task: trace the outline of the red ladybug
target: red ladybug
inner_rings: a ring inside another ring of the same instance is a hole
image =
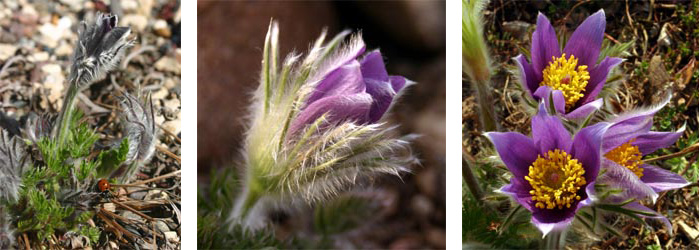
[[[105,179],[100,179],[98,182],[98,189],[102,192],[107,192],[111,187],[110,183]]]

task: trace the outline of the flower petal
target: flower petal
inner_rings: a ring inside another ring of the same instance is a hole
[[[638,116],[636,117],[630,117],[611,124],[613,125],[607,130],[604,136],[604,140],[602,148],[605,153],[644,134],[648,132],[653,124],[652,117]]]
[[[552,61],[554,57],[560,57],[561,53],[560,49],[554,28],[551,25],[549,20],[542,13],[538,13],[536,30],[532,33],[532,47],[530,51],[531,55],[531,60],[534,71],[534,78],[538,83],[543,79],[542,76],[543,69],[547,66],[548,62]]]
[[[638,216],[646,218],[650,218],[659,220],[664,224],[668,231],[668,232],[672,232],[672,225],[668,219],[664,216],[653,210],[648,208],[637,202],[632,202],[628,204],[623,206],[623,208],[636,211],[642,212],[645,214],[637,214]],[[655,215],[650,215],[650,214],[654,214]]]
[[[362,72],[360,69],[360,64],[356,61],[351,61],[329,74],[317,84],[313,92],[306,101],[306,104],[309,105],[316,101],[325,97],[340,95],[350,95],[364,92],[367,87],[364,82]]]
[[[572,156],[580,162],[585,170],[585,179],[589,182],[595,181],[599,173],[601,158],[601,149],[602,137],[610,125],[604,122],[599,123],[583,128],[574,136],[571,152]]]
[[[685,126],[682,126],[678,131],[674,132],[659,132],[651,131],[640,136],[636,138],[632,145],[637,146],[643,155],[649,154],[659,149],[667,147],[674,144],[677,140],[677,139],[681,137],[684,132]]]
[[[578,101],[578,105],[584,104],[589,102],[595,99],[603,88],[607,77],[612,68],[624,61],[620,58],[607,57],[601,61],[599,65],[595,66],[590,65],[588,69],[589,70],[590,78],[585,88],[584,96]]]
[[[621,193],[613,196],[624,198],[622,200],[630,198],[635,198],[639,199],[650,198],[654,203],[659,195],[653,189],[627,168],[605,158],[603,162],[606,172],[597,178],[597,183],[605,184],[611,188],[624,190]]]
[[[374,50],[366,55],[361,61],[361,72],[364,77],[367,78],[379,81],[388,82],[389,78],[382,56],[379,50]]]
[[[666,170],[656,166],[645,164],[641,165],[644,170],[641,179],[644,182],[649,186],[656,192],[660,192],[675,189],[681,188],[690,184],[684,178],[677,174],[671,171]]]
[[[372,79],[365,79],[366,87],[366,92],[370,94],[374,100],[371,109],[369,113],[369,123],[373,123],[381,119],[381,118],[390,106],[396,93],[393,88],[391,82],[385,81],[380,81]]]
[[[292,122],[289,129],[289,135],[294,135],[300,130],[312,123],[325,114],[327,114],[326,119],[326,124],[336,124],[340,122],[350,120],[359,123],[366,123],[368,120],[368,116],[373,100],[370,94],[363,93],[351,95],[337,95],[326,97],[309,104],[306,108],[304,108]]]
[[[554,90],[548,86],[540,86],[533,95],[540,100],[544,100],[546,110],[549,110],[551,105],[551,98],[553,98],[553,105],[557,114],[565,114],[565,99],[561,90]]]
[[[601,98],[591,102],[587,103],[581,106],[576,108],[563,116],[567,119],[571,120],[575,120],[575,121],[584,119],[586,118],[593,112],[600,109],[600,108],[603,104],[603,99]]]
[[[527,181],[522,178],[512,177],[510,180],[510,184],[503,186],[498,192],[508,195],[514,199],[518,203],[531,212],[533,206],[533,202],[531,198],[531,194],[529,192],[531,189],[531,185]]]
[[[513,132],[490,132],[484,134],[494,145],[500,157],[508,169],[518,178],[522,178],[527,175],[528,175],[529,167],[537,158],[538,154],[538,150],[531,139],[519,133]]]
[[[532,136],[534,143],[539,149],[540,154],[544,154],[550,150],[559,149],[569,153],[572,142],[571,136],[570,134],[563,125],[558,117],[550,115],[546,111],[544,103],[541,103],[538,114],[532,118],[531,125],[532,123]]]
[[[602,9],[585,19],[582,24],[579,25],[569,39],[563,51],[568,56],[573,55],[577,58],[579,58],[579,64],[586,65],[591,67],[596,64],[599,55],[602,42],[603,41],[606,22],[604,10]]]
[[[540,86],[536,79],[532,65],[528,63],[524,55],[521,54],[514,58],[513,58],[519,69],[520,75],[520,83],[525,90],[532,96],[536,90]]]
[[[532,223],[542,232],[544,237],[549,233],[555,231],[562,231],[570,226],[575,215],[576,209],[569,208],[571,209],[555,209],[551,210],[545,209],[539,209],[535,212],[532,213]]]

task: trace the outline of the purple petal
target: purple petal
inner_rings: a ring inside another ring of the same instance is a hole
[[[646,218],[650,218],[660,220],[665,226],[669,232],[672,232],[672,225],[668,219],[664,216],[651,209],[648,208],[637,202],[632,202],[628,204],[623,206],[623,208],[630,210],[638,211],[643,212],[647,214],[653,214],[655,215],[651,215],[637,214],[638,216]]]
[[[649,131],[653,123],[652,117],[638,116],[636,117],[629,117],[618,122],[614,122],[605,134],[602,148],[605,153],[646,133]]]
[[[588,183],[586,187],[585,188],[585,194],[587,198],[581,201],[580,204],[582,206],[588,206],[592,205],[592,204],[600,201],[600,197],[597,196],[597,191],[595,187],[597,180],[593,180],[595,181],[588,181]]]
[[[528,191],[532,189],[530,184],[522,178],[512,177],[510,180],[510,184],[504,185],[498,192],[508,195],[514,199],[518,203],[528,210],[532,212],[533,202],[531,199],[531,195]]]
[[[606,57],[605,59],[601,61],[599,65],[593,67],[591,63],[588,68],[590,76],[588,83],[585,88],[584,96],[578,102],[578,104],[582,104],[590,102],[596,98],[606,82],[607,77],[612,68],[623,62],[623,59],[619,58]]]
[[[544,237],[549,233],[555,231],[562,231],[570,226],[575,214],[576,209],[571,208],[565,209],[536,209],[536,211],[532,213],[532,223],[542,232]]]
[[[591,113],[597,110],[599,110],[603,103],[603,99],[601,98],[591,102],[587,103],[581,106],[576,108],[563,116],[567,119],[571,120],[575,120],[575,121],[584,119],[588,117]]]
[[[366,88],[363,78],[362,72],[360,69],[360,64],[356,61],[352,61],[347,64],[330,73],[319,83],[317,85],[313,92],[306,101],[307,105],[309,105],[318,100],[326,97],[338,95],[350,95],[364,92]]]
[[[579,25],[570,38],[563,51],[567,56],[573,55],[577,58],[579,58],[579,64],[591,66],[595,65],[599,56],[601,45],[603,40],[606,23],[604,10],[600,10],[583,21],[583,23]]]
[[[540,154],[542,155],[551,150],[559,149],[569,153],[572,142],[571,136],[570,134],[563,125],[558,117],[552,116],[548,114],[544,107],[544,103],[541,103],[538,114],[532,118],[531,125],[532,123],[532,136],[534,143],[539,149]]]
[[[529,167],[537,158],[538,154],[538,150],[531,139],[519,133],[513,132],[490,132],[484,134],[494,145],[500,157],[508,169],[518,178],[522,178],[529,174]]]
[[[580,162],[585,170],[585,174],[584,176],[587,182],[595,181],[599,172],[601,159],[601,147],[602,137],[609,125],[608,123],[601,122],[594,125],[583,128],[576,134],[574,138],[571,152],[572,156]]]
[[[319,67],[319,69],[309,77],[308,82],[312,82],[321,81],[328,75],[337,70],[341,67],[355,60],[362,54],[366,51],[366,47],[361,37],[362,36],[353,36],[343,52],[331,57],[322,63],[322,67]]]
[[[527,61],[524,55],[521,54],[514,58],[514,60],[518,67],[520,72],[520,82],[523,88],[532,96],[536,90],[539,86],[539,84],[536,80],[535,74],[534,74],[532,66]]]
[[[651,131],[639,136],[631,145],[638,146],[643,155],[649,154],[659,149],[668,147],[672,145],[682,136],[684,132],[685,126],[682,126],[678,131],[674,132],[659,132]]]
[[[649,198],[654,202],[658,198],[658,194],[654,190],[635,175],[631,170],[612,161],[607,159],[603,159],[603,165],[605,166],[606,172],[597,178],[597,183],[607,184],[611,188],[617,188],[623,190],[621,194],[616,195],[614,196],[623,197],[623,199],[634,198],[640,199]]]
[[[553,97],[553,105],[557,114],[565,114],[565,99],[561,90],[554,90],[548,86],[540,86],[533,95],[540,100],[544,100],[546,110],[550,109],[550,102]]]
[[[405,77],[399,76],[389,76],[389,80],[393,89],[396,93],[400,94],[401,90],[407,85],[408,85],[409,79],[408,81]]]
[[[684,187],[690,184],[684,178],[677,174],[671,171],[666,170],[656,166],[645,164],[641,165],[644,170],[641,179],[644,182],[649,186],[656,192],[661,192],[673,189],[676,189]]]
[[[361,62],[361,72],[365,78],[373,79],[378,81],[389,82],[389,77],[387,72],[385,66],[382,56],[379,50],[374,50],[366,55]]]
[[[538,15],[536,30],[533,32],[532,37],[531,60],[534,71],[534,78],[538,83],[543,79],[542,74],[543,70],[552,59],[554,57],[560,57],[561,55],[560,47],[554,29],[551,25],[549,20],[541,12]]]
[[[381,119],[381,118],[390,106],[396,93],[393,88],[391,83],[387,81],[380,81],[372,79],[365,79],[366,87],[366,92],[370,94],[374,100],[369,115],[369,123],[373,123]]]
[[[368,120],[368,114],[373,100],[370,94],[362,93],[351,95],[338,95],[326,97],[309,104],[306,108],[302,110],[290,125],[289,134],[294,135],[300,130],[312,123],[325,114],[327,114],[326,119],[326,124],[336,124],[343,121],[352,121],[365,124]]]

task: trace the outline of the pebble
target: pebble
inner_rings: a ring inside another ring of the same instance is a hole
[[[155,33],[163,37],[170,37],[172,33],[166,21],[161,19],[159,19],[154,22],[153,27]]]
[[[160,99],[164,99],[168,96],[169,92],[168,90],[164,88],[161,88],[155,92],[153,92],[151,96],[152,98],[152,99],[156,100]]]
[[[121,0],[121,5],[122,9],[126,12],[132,12],[138,8],[138,2],[134,0]]]
[[[155,200],[168,199],[168,194],[160,190],[150,190],[144,198],[144,200]]]
[[[9,44],[0,44],[0,61],[5,61],[15,54],[17,47],[13,45]]]
[[[73,52],[73,47],[64,42],[63,42],[56,48],[54,52],[56,56],[70,56]]]
[[[181,131],[181,122],[178,118],[178,120],[174,120],[165,122],[162,126],[169,131],[176,135],[180,133]]]
[[[148,20],[145,16],[133,14],[129,14],[120,19],[120,23],[119,26],[127,26],[137,32],[143,32],[146,28],[148,24]]]
[[[49,59],[49,55],[48,52],[45,52],[41,51],[43,52],[38,52],[33,54],[29,56],[28,60],[35,63],[38,62],[46,61]]]
[[[57,64],[45,64],[41,69],[46,75],[43,81],[43,86],[49,90],[48,98],[50,103],[57,103],[61,98],[64,87],[65,77],[60,66]]]
[[[157,70],[161,71],[170,72],[179,75],[181,71],[180,62],[168,56],[165,56],[160,59],[156,62],[154,66]]]
[[[164,233],[165,237],[168,241],[173,243],[177,243],[179,242],[179,238],[176,232],[172,232],[172,231],[170,232],[166,232]]]
[[[130,211],[123,211],[121,214],[121,216],[125,218],[134,220],[143,222],[145,219],[138,215]]]
[[[155,225],[158,230],[162,232],[169,232],[170,230],[169,226],[165,222],[158,220],[157,222],[156,220],[156,225]]]
[[[105,203],[104,205],[103,203],[103,208],[108,211],[111,212],[115,212],[116,208],[116,205],[113,203]]]

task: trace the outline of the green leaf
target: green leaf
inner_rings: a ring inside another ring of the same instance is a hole
[[[332,235],[346,232],[361,226],[373,214],[377,213],[377,208],[369,199],[346,194],[338,197],[315,208],[314,217],[314,226],[315,230],[324,235]]]

